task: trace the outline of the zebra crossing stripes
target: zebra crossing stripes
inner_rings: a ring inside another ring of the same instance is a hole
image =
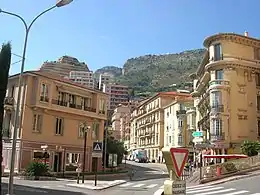
[[[124,187],[139,188],[149,188],[150,189],[155,187],[159,185],[157,184],[153,184],[147,183],[149,184],[141,183],[137,183],[139,184],[135,183],[128,182],[126,183],[118,186],[120,187]]]
[[[260,195],[260,193],[250,193],[249,191],[245,190],[241,190],[233,188],[225,188],[221,186],[217,186],[203,185],[199,185],[197,186],[191,186],[187,187],[186,192],[186,194],[197,195]]]

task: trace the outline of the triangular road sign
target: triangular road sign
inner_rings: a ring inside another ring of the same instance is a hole
[[[101,149],[99,143],[97,142],[94,148],[94,151],[101,151]]]
[[[173,162],[176,172],[177,176],[180,177],[181,177],[183,171],[188,158],[189,150],[184,148],[171,148],[170,151],[172,158]]]

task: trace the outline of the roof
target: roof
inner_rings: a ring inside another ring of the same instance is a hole
[[[222,36],[233,36],[242,38],[253,41],[258,42],[260,42],[260,40],[255,38],[250,37],[238,34],[232,33],[221,33],[217,34],[210,36],[205,39],[203,43],[204,47],[208,47],[211,43],[213,41],[217,38],[221,37]]]
[[[158,98],[156,97],[168,96],[175,97],[177,96],[181,97],[179,96],[184,97],[192,97],[190,94],[177,92],[175,91],[171,91],[173,92],[160,92],[148,99],[142,102],[138,107],[144,106],[142,105],[148,102],[153,99]]]
[[[64,83],[81,88],[85,89],[102,94],[107,95],[107,94],[101,91],[94,89],[91,88],[86,86],[72,81],[68,79],[64,78],[57,74],[52,73],[43,71],[25,71],[24,74],[25,75],[33,74],[34,75],[43,77],[54,80],[60,82]],[[19,76],[20,72],[19,74],[17,74],[9,76],[9,78],[13,78]]]

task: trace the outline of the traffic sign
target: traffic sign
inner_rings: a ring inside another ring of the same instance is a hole
[[[172,158],[174,166],[176,171],[175,171],[178,177],[181,177],[183,171],[188,158],[189,150],[184,148],[171,148],[170,151]]]
[[[102,142],[93,142],[93,152],[102,152]]]
[[[203,137],[203,132],[201,131],[196,131],[192,133],[192,136],[195,137]]]

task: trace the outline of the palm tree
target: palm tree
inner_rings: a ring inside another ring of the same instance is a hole
[[[0,125],[1,131],[0,136],[1,140],[0,147],[0,155],[1,165],[2,165],[3,158],[2,155],[3,143],[2,145],[3,132],[2,128],[3,124],[4,108],[4,101],[6,96],[6,92],[8,80],[9,71],[11,62],[11,44],[8,42],[7,44],[3,44],[2,47],[0,54]],[[2,184],[2,168],[1,166],[0,172],[0,184]],[[0,193],[2,193],[2,189],[0,186]]]

